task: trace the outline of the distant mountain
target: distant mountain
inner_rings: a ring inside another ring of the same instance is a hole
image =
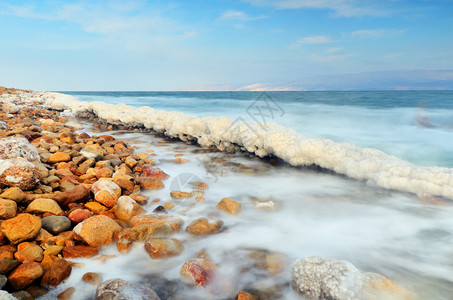
[[[405,70],[401,71],[392,71],[366,72],[349,74],[318,76],[295,81],[289,84],[294,90],[453,90],[453,70]]]

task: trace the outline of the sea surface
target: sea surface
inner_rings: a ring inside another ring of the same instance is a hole
[[[176,236],[186,244],[182,255],[165,261],[152,261],[143,250],[143,245],[137,243],[131,253],[111,259],[107,264],[88,262],[83,270],[74,270],[69,280],[58,289],[76,285],[88,295],[94,291],[87,285],[80,284],[81,274],[91,271],[104,273],[104,279],[119,277],[130,280],[141,280],[153,273],[171,281],[178,280],[181,265],[202,250],[207,252],[239,289],[269,289],[279,285],[283,299],[299,299],[289,286],[289,267],[281,275],[270,279],[252,268],[244,273],[244,257],[250,249],[259,249],[282,254],[290,262],[311,255],[349,261],[363,271],[380,273],[417,294],[420,299],[453,299],[453,203],[450,199],[422,197],[409,193],[385,189],[367,181],[354,179],[328,171],[310,167],[293,167],[288,164],[261,159],[243,153],[229,154],[207,151],[196,145],[189,145],[151,134],[117,131],[111,133],[130,142],[141,150],[153,150],[157,155],[157,165],[171,176],[165,183],[165,189],[148,195],[169,202],[171,190],[191,191],[190,181],[204,181],[210,186],[205,195],[206,203],[197,203],[189,199],[177,205],[171,213],[182,217],[186,224],[203,215],[224,220],[226,230],[218,234],[196,239],[183,232]],[[327,139],[337,143],[347,143],[363,148],[377,149],[387,154],[422,167],[453,168],[453,91],[369,91],[363,92],[82,92],[62,92],[87,102],[100,101],[111,104],[123,103],[136,107],[148,106],[158,110],[180,112],[198,117],[215,116],[226,116],[233,120],[264,124],[277,123],[309,139]],[[216,211],[215,206],[224,196],[235,199],[244,206],[239,216],[227,216]],[[190,299],[217,299],[199,288],[187,289],[183,291]],[[174,160],[176,154],[182,154],[188,163],[177,164]],[[103,249],[103,254],[117,254],[115,246]],[[150,213],[157,204],[149,204],[146,208]],[[81,131],[89,131],[91,127],[84,127]]]

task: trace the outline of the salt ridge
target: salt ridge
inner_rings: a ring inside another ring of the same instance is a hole
[[[441,167],[420,167],[396,157],[388,155],[381,151],[370,148],[361,148],[347,143],[336,143],[327,139],[310,139],[302,137],[293,130],[276,124],[270,124],[248,123],[244,121],[237,122],[225,116],[219,117],[197,117],[179,112],[169,112],[155,109],[146,106],[138,108],[124,104],[110,104],[98,101],[92,102],[83,102],[72,96],[58,93],[42,93],[46,105],[55,109],[66,109],[76,115],[89,112],[110,123],[144,127],[184,141],[193,140],[203,147],[215,147],[222,151],[237,146],[260,157],[273,155],[282,159],[293,166],[308,166],[315,165],[358,180],[365,180],[370,183],[384,188],[408,192],[421,196],[433,195],[453,199],[453,169]]]

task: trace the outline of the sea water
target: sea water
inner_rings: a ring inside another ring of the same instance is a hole
[[[83,273],[91,271],[103,273],[105,279],[120,277],[127,280],[138,280],[150,274],[158,274],[169,280],[178,280],[181,265],[202,250],[206,251],[234,283],[236,290],[283,284],[283,299],[297,299],[288,284],[289,276],[288,270],[275,280],[265,280],[253,271],[242,273],[244,261],[238,258],[247,249],[262,249],[283,254],[289,262],[311,255],[350,261],[363,271],[377,272],[412,290],[422,299],[451,299],[453,295],[451,284],[453,276],[453,228],[453,210],[449,199],[420,197],[415,194],[381,188],[371,180],[355,180],[325,170],[308,167],[296,167],[283,163],[272,164],[240,153],[234,154],[204,153],[198,146],[175,142],[168,143],[164,138],[142,133],[112,132],[142,148],[155,150],[159,166],[170,175],[163,190],[148,195],[169,202],[169,191],[176,189],[187,189],[184,178],[195,178],[207,182],[210,187],[205,196],[206,203],[181,203],[171,213],[182,217],[186,224],[203,215],[224,220],[227,231],[196,240],[182,232],[177,237],[185,242],[185,251],[179,256],[165,261],[153,261],[144,252],[142,244],[136,243],[131,253],[113,258],[106,265],[86,260],[86,268],[73,270],[71,277],[58,290],[72,285],[83,291],[80,296],[92,294],[92,288],[79,282]],[[100,101],[112,104],[123,103],[136,107],[147,106],[164,111],[175,111],[199,117],[214,116],[226,116],[234,122],[256,122],[260,125],[276,123],[307,138],[324,141],[335,147],[344,143],[352,144],[373,154],[375,149],[395,158],[398,164],[407,164],[429,168],[440,167],[448,173],[453,164],[451,152],[453,145],[453,92],[442,91],[422,92],[270,92],[265,94],[253,92],[67,92],[81,101]],[[216,212],[215,205],[224,197],[235,199],[243,205],[243,212],[237,216],[227,216]],[[199,289],[183,290],[189,298],[216,298]],[[190,161],[182,165],[174,163],[174,154],[182,154]],[[276,208],[269,212],[258,207],[267,203],[273,204]],[[117,254],[115,246],[102,250],[104,254]],[[144,207],[151,212],[157,204]],[[219,159],[229,161],[228,165],[218,163]],[[339,147],[339,152],[350,148]]]

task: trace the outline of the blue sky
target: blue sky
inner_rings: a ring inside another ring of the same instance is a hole
[[[393,82],[392,88],[451,88],[453,80],[453,0],[436,1],[400,0],[269,0],[115,1],[0,1],[0,85],[43,90],[201,90],[306,89],[358,89],[374,82]]]

